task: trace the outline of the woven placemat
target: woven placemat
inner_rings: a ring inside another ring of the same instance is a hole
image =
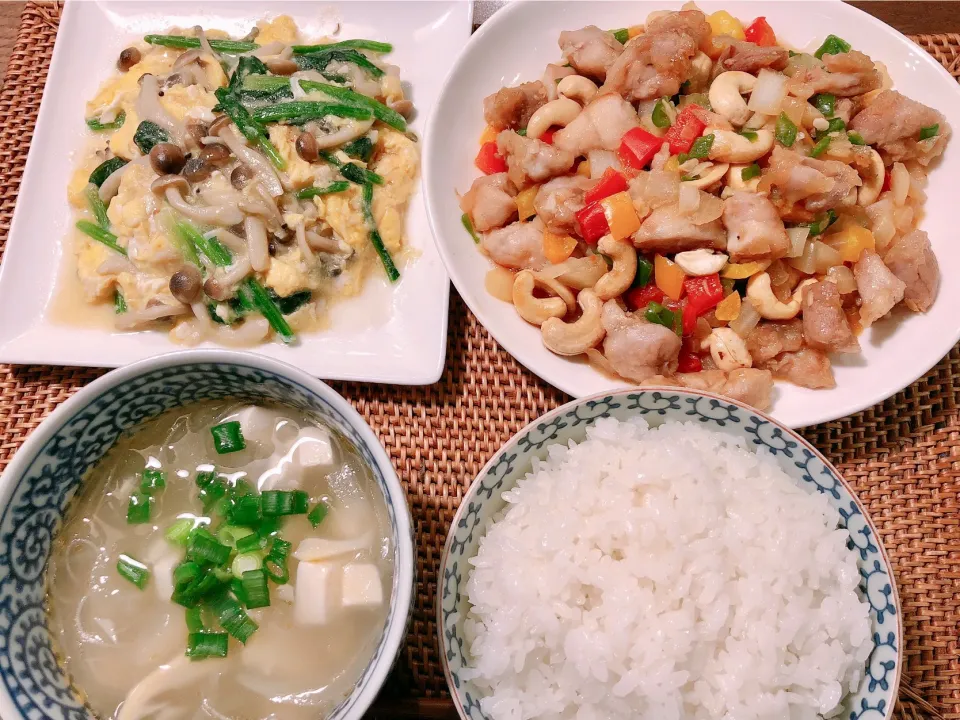
[[[869,510],[893,561],[902,603],[906,634],[904,683],[897,712],[899,718],[941,717],[960,720],[960,419],[956,399],[960,384],[960,349],[956,348],[934,370],[892,399],[849,418],[806,429],[803,434],[843,471]],[[451,299],[447,362],[441,382],[425,388],[403,388],[355,383],[333,383],[374,428],[390,455],[407,492],[417,531],[417,576],[416,607],[404,652],[371,716],[440,717],[453,715],[439,659],[434,618],[438,566],[446,533],[463,493],[487,459],[520,427],[569,399],[532,375],[502,351],[454,292]],[[58,4],[27,4],[0,98],[0,258],[8,229],[59,22]],[[0,472],[29,433],[53,409],[103,370],[0,366]],[[960,79],[960,34],[913,38]]]

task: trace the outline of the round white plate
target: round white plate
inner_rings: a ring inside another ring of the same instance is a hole
[[[492,263],[480,253],[462,226],[456,192],[465,192],[479,173],[473,164],[483,126],[482,99],[500,88],[540,78],[546,64],[561,59],[557,41],[560,31],[592,24],[608,29],[642,23],[649,11],[680,8],[680,2],[516,2],[499,11],[475,33],[452,68],[428,124],[424,168],[424,184],[429,216],[444,264],[465,302],[503,347],[538,376],[571,395],[580,397],[625,386],[593,370],[588,364],[554,355],[542,346],[538,329],[524,322],[511,306],[486,293],[483,280]],[[935,304],[925,316],[902,312],[877,324],[861,336],[862,355],[833,357],[837,388],[830,390],[809,390],[777,382],[770,415],[794,428],[844,417],[881,401],[914,382],[941,359],[960,338],[960,285],[950,278],[960,267],[954,178],[960,177],[960,137],[954,137],[930,177],[923,229],[929,233],[944,278]],[[698,3],[706,13],[724,8],[746,23],[762,13],[783,41],[800,49],[815,50],[828,33],[839,35],[861,51],[886,64],[897,89],[953,118],[955,135],[960,114],[960,87],[932,57],[892,28],[853,7],[833,0],[762,3],[736,1]]]

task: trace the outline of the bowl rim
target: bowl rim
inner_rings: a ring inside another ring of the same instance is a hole
[[[438,109],[462,68],[473,60],[469,56],[475,45],[483,43],[486,35],[513,21],[513,17],[529,4],[537,4],[539,0],[512,0],[492,15],[474,32],[452,64],[444,80],[425,127],[423,152],[421,162],[422,188],[430,227],[436,241],[437,250],[452,284],[467,306],[491,336],[518,363],[549,385],[571,396],[583,398],[576,387],[549,369],[527,361],[524,341],[513,338],[497,323],[486,325],[490,313],[480,312],[476,294],[463,278],[457,253],[441,231],[442,202],[435,203],[431,189],[435,184],[432,171],[435,153],[433,139],[444,131]],[[903,378],[909,380],[900,387],[881,385],[881,389],[866,393],[843,408],[844,414],[838,416],[834,410],[821,410],[794,427],[801,428],[854,415],[883,402],[909,387],[930,372],[960,340],[960,322],[952,330],[937,336],[940,343],[939,352],[931,354],[931,360]],[[851,13],[852,18],[886,34],[889,40],[913,50],[919,50],[920,62],[949,83],[952,92],[960,92],[954,79],[943,65],[897,29],[857,7],[838,0],[807,0],[833,8],[840,8],[836,12]],[[610,386],[599,393],[617,392],[633,385],[626,380],[619,386]],[[651,10],[656,9],[656,2],[644,0],[643,5]],[[710,0],[713,4],[710,9],[722,9],[719,0]],[[496,266],[485,255],[480,254],[481,261]],[[943,161],[939,158],[932,167],[936,167]]]
[[[412,603],[416,564],[412,520],[405,492],[387,452],[372,428],[347,400],[328,384],[286,362],[249,352],[221,349],[186,349],[147,358],[110,371],[85,386],[57,407],[33,430],[0,476],[0,515],[5,511],[23,474],[37,454],[74,414],[106,391],[157,369],[199,364],[238,366],[266,371],[295,382],[332,405],[352,427],[366,444],[384,479],[389,495],[384,499],[393,505],[397,531],[394,538],[398,565],[394,568],[396,593],[395,601],[387,616],[382,634],[382,652],[365,666],[361,681],[372,666],[364,684],[354,686],[355,700],[341,719],[348,720],[362,717],[378,694],[404,642]],[[0,683],[0,716],[8,720],[25,720],[4,683]]]
[[[764,413],[746,404],[714,393],[673,386],[651,385],[640,387],[628,387],[574,399],[534,419],[516,432],[498,448],[470,483],[450,524],[438,568],[438,578],[442,578],[447,565],[456,529],[474,496],[478,481],[494,467],[504,452],[515,443],[520,436],[535,429],[538,425],[589,403],[624,394],[679,393],[718,401],[755,415],[776,427],[790,439],[809,451],[831,472],[853,499],[875,539],[890,582],[896,613],[898,640],[896,669],[891,692],[893,700],[897,699],[903,670],[904,632],[902,609],[895,573],[884,543],[871,517],[857,494],[840,472],[818,449],[797,432]],[[448,690],[461,720],[473,720],[464,711],[449,665],[443,622],[442,597],[438,583],[435,601],[435,616],[441,663]],[[896,702],[891,702],[886,706],[883,720],[892,718]],[[553,440],[544,447],[557,443]]]

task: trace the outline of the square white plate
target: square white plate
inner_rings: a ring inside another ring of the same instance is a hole
[[[73,252],[66,240],[73,215],[65,193],[77,152],[84,146],[87,131],[84,122],[85,103],[113,71],[119,51],[145,34],[198,24],[242,36],[261,18],[290,14],[306,39],[330,33],[339,22],[341,38],[371,38],[392,43],[395,49],[386,59],[401,68],[401,77],[410,87],[418,114],[410,127],[422,137],[426,116],[435,103],[450,60],[460,51],[471,33],[471,4],[467,2],[354,2],[324,3],[277,0],[269,3],[228,0],[201,4],[168,0],[141,2],[100,0],[66,4],[0,273],[0,361],[13,363],[113,367],[181,348],[170,341],[165,331],[117,333],[96,324],[78,325],[65,321],[57,301],[61,278],[73,272]],[[300,343],[290,348],[274,343],[250,349],[287,362],[322,378],[425,385],[439,380],[445,357],[449,282],[432,239],[422,195],[418,189],[408,209],[407,237],[416,254],[401,267],[402,280],[391,288],[384,277],[372,273],[361,296],[333,307],[329,329],[300,336]]]

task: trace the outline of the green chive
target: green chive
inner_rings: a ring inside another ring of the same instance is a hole
[[[938,135],[939,131],[939,123],[922,128],[919,134],[919,140],[921,141],[929,139],[934,137]]]
[[[151,513],[152,499],[148,494],[136,492],[129,497],[126,520],[128,524],[144,524],[150,522]]]
[[[248,553],[241,553],[236,556],[231,565],[231,572],[235,578],[241,578],[246,571],[253,570],[258,570],[262,568],[264,555],[259,552],[250,552]]]
[[[326,117],[333,116],[361,120],[368,120],[374,116],[370,109],[358,107],[352,105],[312,101],[293,101],[255,108],[251,114],[254,119],[261,123],[268,123],[286,121],[294,124]]]
[[[796,139],[798,131],[797,127],[785,113],[781,112],[777,120],[775,128],[775,138],[780,144],[786,147],[791,147],[794,143]]]
[[[812,104],[817,108],[819,112],[827,118],[832,117],[835,113],[836,98],[833,94],[825,93],[821,93],[814,96],[811,100]]]
[[[328,512],[328,508],[325,503],[319,502],[307,515],[308,520],[314,528],[318,527],[320,523],[324,520]]]
[[[204,528],[200,527],[192,531],[189,536],[186,553],[187,561],[210,563],[217,566],[223,566],[228,560],[231,553],[231,548],[221,543]]]
[[[98,188],[94,184],[89,183],[84,190],[88,205],[95,217],[99,226],[106,231],[110,231],[110,221],[107,214],[107,208],[100,197]]]
[[[133,141],[137,146],[143,155],[148,155],[154,146],[161,143],[166,143],[170,142],[170,136],[165,130],[155,123],[149,120],[145,120],[140,122],[133,136]]]
[[[341,147],[343,152],[350,157],[365,163],[369,162],[375,149],[375,145],[369,136],[363,136]]]
[[[223,658],[227,656],[228,650],[228,633],[202,632],[188,633],[186,656],[194,660],[198,660],[213,657]]]
[[[761,169],[759,165],[754,163],[746,167],[741,170],[741,178],[744,183],[760,175],[761,173]]]
[[[294,491],[265,491],[260,495],[261,511],[264,517],[279,516],[298,514],[306,514],[309,501],[309,497],[306,492],[296,490]]]
[[[847,137],[851,144],[855,145],[860,146],[866,145],[866,142],[862,136],[858,132],[852,131],[847,133]]]
[[[657,101],[654,107],[651,118],[654,125],[658,128],[664,129],[671,126],[671,121],[665,109],[665,103],[663,99]]]
[[[106,123],[97,118],[88,118],[85,122],[89,129],[97,132],[118,129],[122,127],[126,118],[125,111],[121,110],[116,116],[114,120]]]
[[[245,449],[246,445],[239,421],[231,421],[216,425],[211,428],[211,433],[213,437],[214,448],[218,454],[226,454],[239,451]]]
[[[261,537],[257,532],[237,539],[236,544],[237,553],[246,553],[258,551],[264,549],[267,543],[266,539]]]
[[[264,287],[253,277],[247,277],[241,286],[241,297],[265,317],[271,327],[281,338],[287,344],[296,341],[296,336],[284,317],[281,310],[271,298]]]
[[[849,43],[835,35],[831,34],[825,40],[818,50],[813,54],[817,59],[821,59],[824,54],[840,54],[850,52],[851,46]]]
[[[119,557],[116,567],[119,574],[142,590],[143,590],[150,576],[150,572],[147,566],[130,556],[122,553]]]
[[[104,245],[110,249],[126,257],[127,253],[126,249],[118,245],[118,237],[112,233],[93,223],[86,220],[81,220],[76,223],[76,228],[94,240]]]
[[[758,133],[755,131],[747,129],[742,130],[738,133],[752,142],[756,142],[758,138]]]
[[[472,222],[468,214],[464,213],[461,217],[461,223],[470,235],[475,244],[480,244],[481,240],[475,230]]]
[[[622,44],[626,44],[629,39],[629,32],[627,28],[618,28],[620,29],[611,30],[610,32],[617,41]]]
[[[266,607],[270,605],[270,600],[267,574],[261,569],[255,569],[243,572],[241,579],[246,607],[253,608]]]
[[[115,289],[114,296],[114,309],[116,314],[122,314],[127,312],[127,306],[126,302],[122,293],[119,289]]]
[[[204,625],[202,617],[202,611],[200,607],[185,608],[185,620],[187,627],[189,633],[199,633],[204,631]]]
[[[165,532],[165,538],[171,542],[186,547],[189,536],[194,527],[194,520],[187,518],[181,518],[174,522]]]
[[[297,199],[308,199],[319,196],[344,192],[349,189],[350,183],[346,181],[336,181],[325,187],[314,187],[304,188],[296,193]]]
[[[234,525],[245,526],[252,526],[257,524],[261,520],[260,499],[253,495],[248,495],[243,497],[234,498],[228,512],[227,517],[229,522]]]
[[[140,486],[141,491],[145,493],[151,493],[156,490],[165,488],[166,484],[166,472],[152,468],[148,468],[143,471]]]
[[[822,153],[826,151],[830,144],[831,140],[831,135],[824,135],[821,139],[820,138],[811,150],[810,157],[814,158],[819,157]]]

